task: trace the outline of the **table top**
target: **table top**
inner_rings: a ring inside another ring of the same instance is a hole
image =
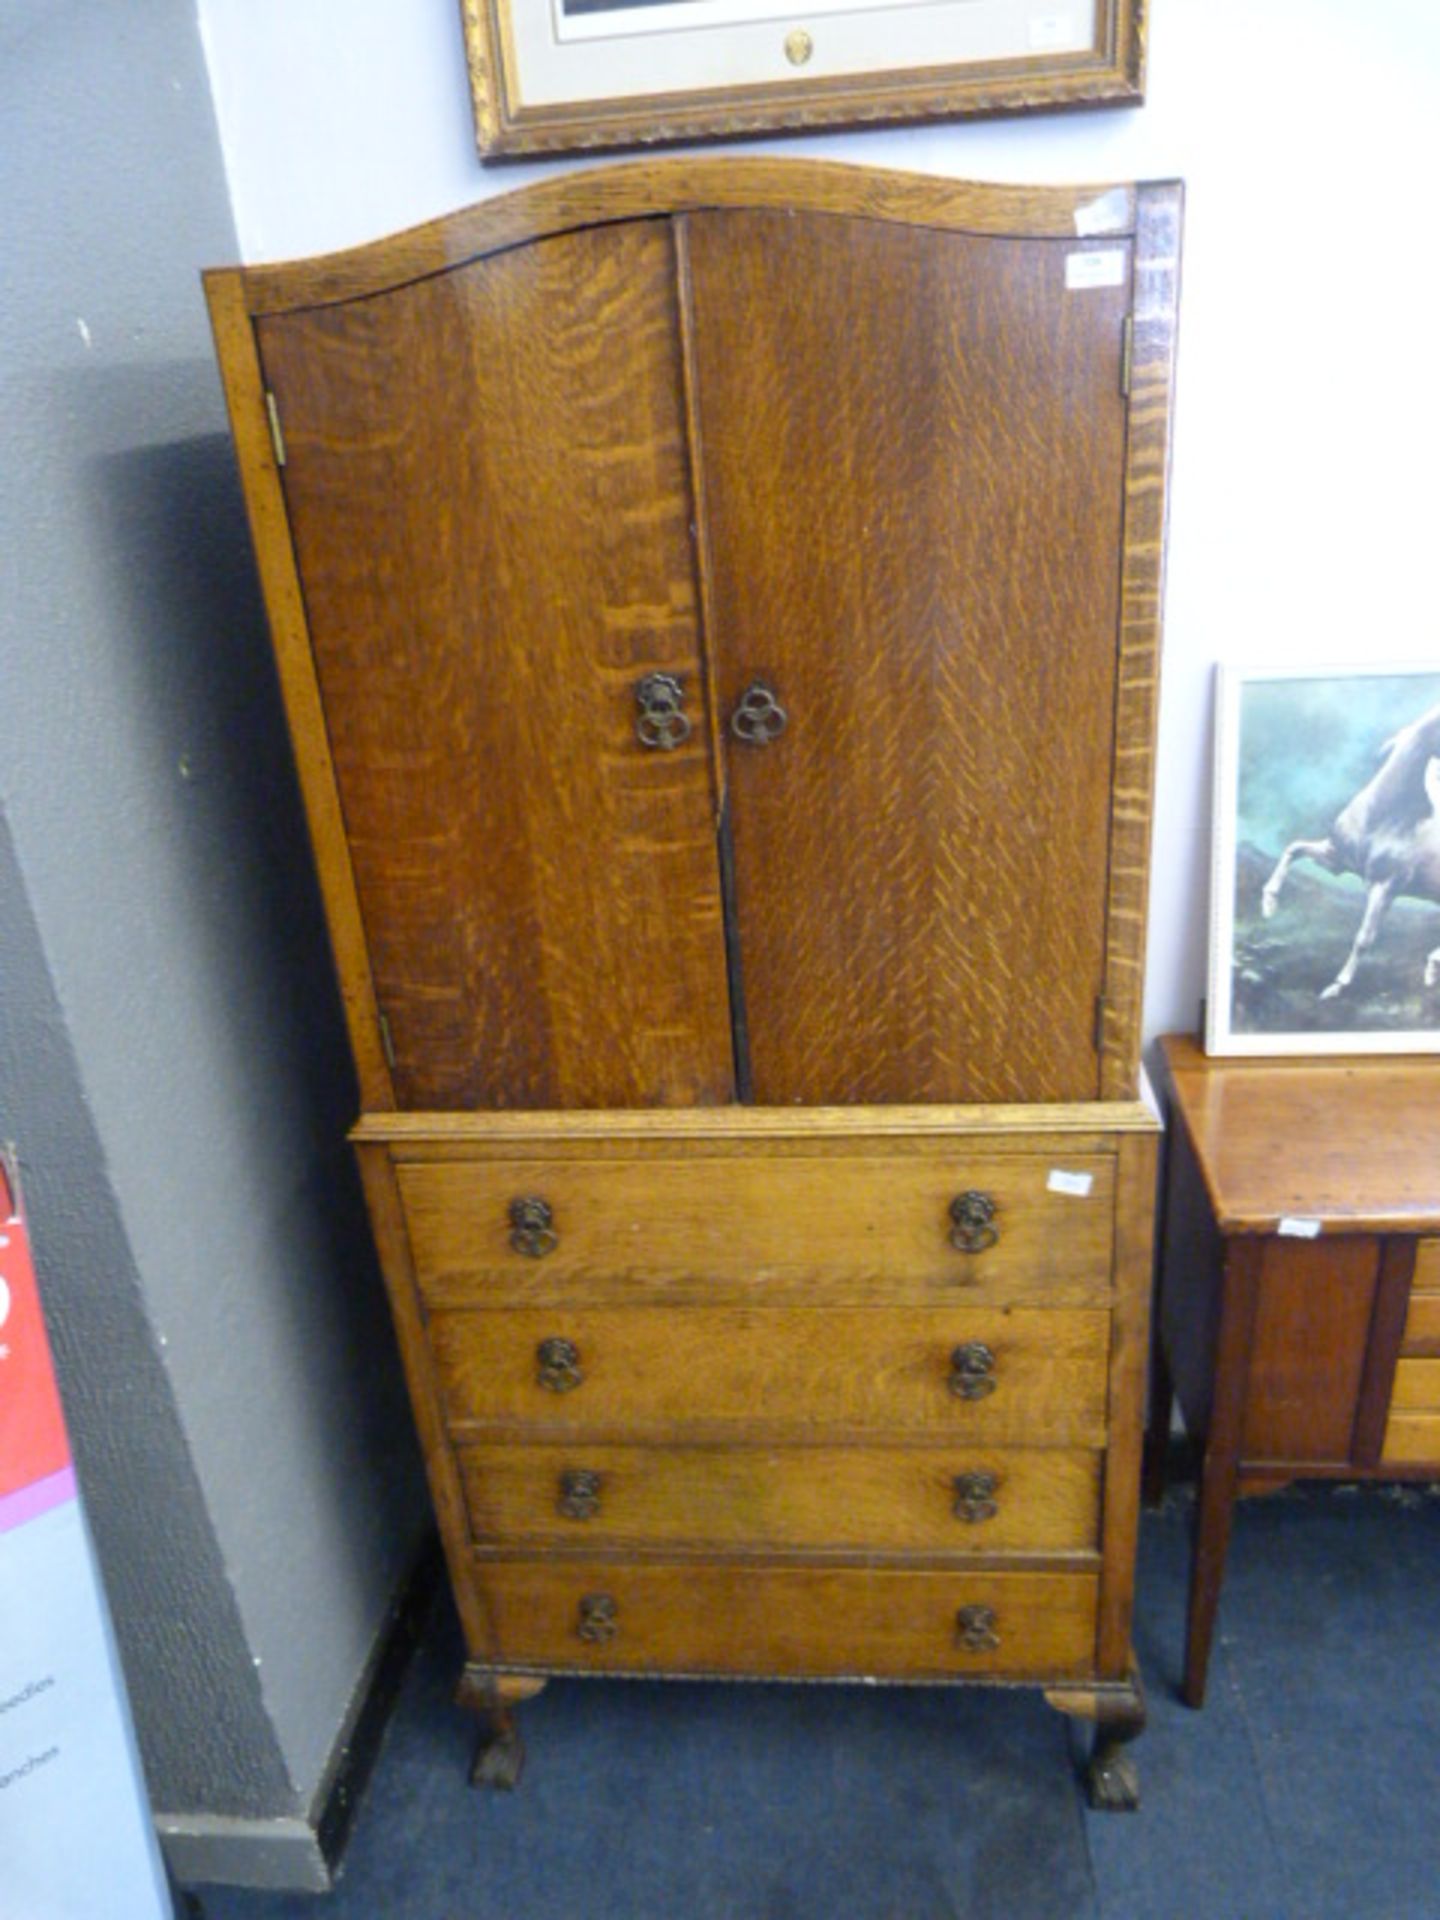
[[[1160,1041],[1167,1090],[1189,1134],[1219,1227],[1225,1233],[1274,1233],[1283,1221],[1294,1232],[1320,1232],[1403,1231],[1440,1234],[1440,1055],[1301,1058],[1209,1058],[1191,1036],[1168,1035]]]

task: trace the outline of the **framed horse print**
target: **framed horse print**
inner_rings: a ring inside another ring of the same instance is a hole
[[[1205,1047],[1213,1054],[1440,1052],[1440,666],[1439,662],[1392,667],[1221,669],[1218,674],[1210,953]]]
[[[1136,104],[1144,97],[1144,0],[801,0],[785,9],[768,0],[461,0],[478,145],[484,160],[513,154],[640,146],[689,140],[1066,107]]]

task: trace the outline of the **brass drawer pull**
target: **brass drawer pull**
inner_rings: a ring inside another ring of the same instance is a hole
[[[579,1638],[588,1644],[603,1644],[614,1639],[619,1632],[618,1607],[614,1597],[603,1592],[583,1595],[579,1603],[576,1631]]]
[[[641,745],[653,750],[669,751],[682,744],[692,732],[691,720],[683,713],[684,688],[680,677],[657,671],[637,681],[634,690],[639,711],[636,723],[636,733]]]
[[[998,1648],[1000,1641],[996,1626],[996,1616],[993,1608],[978,1603],[960,1607],[956,1615],[957,1642],[967,1652],[988,1652]]]
[[[730,729],[736,738],[749,745],[766,746],[783,732],[788,724],[788,712],[779,702],[773,688],[763,680],[757,678],[744,690],[731,716]]]
[[[560,1476],[557,1509],[562,1516],[575,1521],[587,1521],[599,1515],[601,1504],[602,1476],[596,1471],[582,1468],[565,1470]]]
[[[996,1359],[992,1350],[983,1342],[972,1341],[956,1347],[951,1355],[951,1371],[948,1382],[950,1392],[957,1397],[967,1400],[981,1399],[994,1392],[997,1384],[994,1375]]]
[[[996,1474],[985,1471],[971,1471],[956,1475],[953,1484],[955,1497],[953,1511],[955,1517],[968,1523],[975,1524],[993,1519],[998,1511],[995,1495],[998,1483]]]
[[[512,1199],[508,1212],[511,1229],[509,1240],[513,1250],[528,1257],[541,1258],[554,1251],[558,1245],[558,1235],[553,1229],[553,1212],[548,1202],[539,1197],[525,1196]]]
[[[541,1341],[536,1349],[537,1367],[537,1384],[546,1390],[558,1393],[569,1392],[582,1384],[584,1377],[578,1349],[569,1339],[553,1337]]]
[[[949,1235],[950,1244],[959,1251],[970,1254],[984,1251],[998,1243],[999,1232],[995,1225],[996,1205],[992,1196],[976,1189],[959,1194],[951,1203],[949,1212],[952,1223]]]

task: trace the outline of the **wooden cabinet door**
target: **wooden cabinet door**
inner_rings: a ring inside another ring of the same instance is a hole
[[[673,239],[665,220],[565,232],[371,295],[260,318],[257,341],[285,436],[284,491],[377,996],[391,1035],[397,1104],[419,1108],[660,1106],[731,1099],[733,1071],[712,787],[700,666]],[[646,749],[637,737],[637,681],[659,671],[681,678],[692,732],[680,746]]]
[[[684,220],[688,336],[706,532],[707,614],[723,727],[757,679],[772,689],[788,723],[767,745],[725,738],[735,914],[753,1096],[763,1103],[1088,1099],[1100,1092],[1095,1011],[1104,976],[1125,418],[1120,365],[1131,268],[1127,241],[1106,242],[1100,266],[1066,269],[1078,246],[1061,240],[992,238],[816,213],[711,211]]]

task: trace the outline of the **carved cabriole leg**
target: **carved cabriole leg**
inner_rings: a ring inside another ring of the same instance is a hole
[[[518,1783],[524,1762],[524,1744],[515,1722],[513,1708],[541,1692],[546,1684],[544,1677],[496,1675],[480,1665],[466,1664],[457,1688],[456,1704],[476,1714],[482,1725],[470,1774],[471,1785],[511,1791]]]
[[[1097,1731],[1086,1771],[1087,1797],[1092,1808],[1101,1811],[1136,1811],[1140,1802],[1138,1773],[1133,1755],[1124,1749],[1145,1730],[1146,1710],[1143,1687],[1137,1666],[1132,1664],[1125,1681],[1113,1683],[1098,1682],[1046,1689],[1045,1698],[1052,1707],[1068,1716],[1093,1720]]]

